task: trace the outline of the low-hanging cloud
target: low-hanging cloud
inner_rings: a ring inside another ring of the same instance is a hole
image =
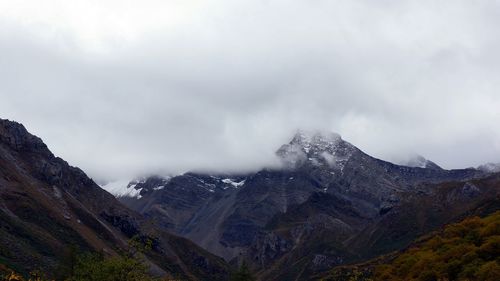
[[[500,39],[497,35],[500,22],[500,3],[495,1],[276,1],[44,1],[43,7],[35,1],[0,1],[0,117],[22,121],[29,130],[43,138],[55,153],[97,177],[118,177],[147,172],[175,173],[193,169],[236,170],[254,169],[274,162],[274,153],[299,127],[335,131],[368,153],[381,158],[398,161],[411,153],[419,153],[447,168],[475,166],[485,162],[500,162],[500,131],[496,129],[500,123]]]

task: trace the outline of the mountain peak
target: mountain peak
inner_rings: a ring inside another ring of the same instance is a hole
[[[47,155],[52,155],[52,154],[47,147],[40,138],[29,133],[23,125],[17,122],[4,119],[0,119],[0,142],[6,144],[15,150],[20,151],[27,151],[38,152]]]
[[[302,130],[298,130],[297,132],[289,143],[282,146],[277,152],[284,165],[291,168],[295,168],[310,162],[313,166],[323,165],[334,166],[338,167],[340,163],[345,163],[350,157],[356,148],[349,143],[343,140],[339,134],[332,132]]]
[[[410,157],[409,160],[402,164],[405,166],[412,167],[425,168],[437,170],[441,170],[442,169],[440,166],[433,162],[427,159],[422,156],[417,154]]]
[[[341,141],[342,141],[341,137],[338,133],[323,131],[315,130],[317,131],[305,130],[298,130],[289,144],[293,145],[294,144],[301,146],[307,154],[312,148],[316,148],[322,150],[326,149],[328,146],[332,146]]]

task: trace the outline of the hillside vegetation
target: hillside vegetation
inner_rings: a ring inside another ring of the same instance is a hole
[[[463,280],[496,281],[500,280],[500,210],[484,218],[474,217],[467,218],[459,223],[447,225],[444,230],[426,236],[417,241],[410,247],[393,258],[381,258],[361,266],[353,266],[349,268],[339,268],[332,271],[322,280],[348,280],[352,281],[361,280],[385,280],[389,281],[394,280],[442,281]]]

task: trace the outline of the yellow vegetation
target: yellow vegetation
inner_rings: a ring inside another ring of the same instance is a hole
[[[390,263],[377,266],[373,276],[375,280],[413,280],[430,281],[467,280],[496,281],[500,280],[500,211],[484,218],[472,217],[458,223],[447,226],[441,233],[421,242],[407,250],[396,258]]]

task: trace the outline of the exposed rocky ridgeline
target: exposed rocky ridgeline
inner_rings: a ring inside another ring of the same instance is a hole
[[[70,166],[63,160],[54,156],[41,139],[28,133],[24,127],[18,123],[0,119],[0,262],[20,272],[25,272],[38,269],[51,273],[55,273],[68,256],[72,247],[76,247],[83,251],[97,251],[112,255],[118,250],[125,247],[130,238],[136,236],[142,240],[149,239],[153,241],[153,250],[147,255],[152,270],[155,274],[191,280],[225,280],[228,276],[227,267],[223,260],[212,255],[186,239],[175,236],[156,228],[138,213],[127,208],[107,192],[103,190],[89,178],[80,169]]]
[[[288,280],[305,279],[309,275],[340,264],[361,260],[405,246],[418,235],[451,221],[497,195],[498,188],[476,183],[475,180],[491,174],[483,170],[473,169],[445,170],[425,159],[425,165],[401,166],[374,158],[366,154],[336,134],[300,131],[276,152],[284,165],[279,169],[264,169],[259,172],[237,175],[188,173],[170,178],[152,177],[132,186],[139,194],[135,197],[121,197],[121,201],[153,220],[165,229],[190,239],[211,252],[230,260],[246,260],[263,280]],[[444,188],[451,184],[454,188]]]

